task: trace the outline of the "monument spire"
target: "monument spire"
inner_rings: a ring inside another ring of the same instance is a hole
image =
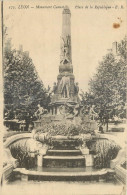
[[[63,37],[67,35],[70,35],[71,37],[71,22],[70,17],[71,19],[71,13],[69,8],[67,7],[69,6],[65,6],[65,7],[62,14],[62,20],[63,18],[62,25],[62,35]]]
[[[64,10],[63,8],[62,19],[62,29],[61,44],[61,50],[60,63],[61,65],[66,64],[72,64],[71,51],[71,13],[69,8],[67,7],[69,6],[65,6]]]

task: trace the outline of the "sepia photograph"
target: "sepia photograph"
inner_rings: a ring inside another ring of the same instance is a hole
[[[1,183],[1,195],[10,195],[15,193],[17,195],[89,195],[126,195],[126,176],[127,172],[126,165],[127,123],[127,32],[127,5],[126,0],[94,0],[96,1],[88,0],[39,0],[35,1],[31,0],[1,0],[1,51],[2,61],[1,66],[2,74],[1,107],[2,117],[0,123],[2,124],[1,133],[2,131],[1,141],[2,155],[1,159],[2,165],[0,181]]]

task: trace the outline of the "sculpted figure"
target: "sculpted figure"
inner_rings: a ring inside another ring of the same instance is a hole
[[[95,120],[93,119],[99,115],[95,112],[94,107],[95,109],[95,105],[91,105],[93,106],[91,107],[89,113],[91,117],[92,120]]]
[[[63,76],[60,82],[60,86],[61,92],[62,97],[67,98],[69,97],[70,81],[70,78],[67,76]]]
[[[43,108],[43,107],[40,106],[40,104],[38,104],[38,109],[35,113],[35,117],[36,116],[38,120],[40,120],[42,115],[48,113],[48,110]]]
[[[78,81],[75,85],[75,94],[78,94],[79,90]]]
[[[55,95],[57,90],[57,86],[56,82],[54,82],[53,91],[53,92]]]
[[[74,111],[74,117],[77,117],[79,115],[80,109],[80,105],[78,103],[74,108],[73,113]]]
[[[71,58],[70,53],[70,36],[69,35],[64,38],[62,38],[62,42],[61,46],[62,44],[61,49],[61,51],[62,55],[61,53],[62,58],[60,63],[62,64],[66,64],[70,62],[70,56]]]

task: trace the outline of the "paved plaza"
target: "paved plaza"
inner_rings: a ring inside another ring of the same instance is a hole
[[[15,181],[13,184],[13,182],[9,184],[5,187],[4,185],[2,189],[4,195],[5,194],[11,190],[11,193],[16,195],[18,190],[18,195],[32,195],[36,194],[40,195],[44,194],[45,195],[111,195],[123,195],[122,192],[124,188],[120,183],[107,183],[97,182],[93,183],[85,182],[56,182],[50,181],[52,182],[46,181],[47,182],[39,181],[41,182],[35,181],[22,182],[20,181]]]

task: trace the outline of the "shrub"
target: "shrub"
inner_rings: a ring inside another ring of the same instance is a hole
[[[49,133],[50,136],[62,135],[65,136],[73,136],[81,134],[85,134],[89,133],[92,134],[95,132],[91,130],[86,126],[88,125],[77,125],[70,123],[56,123],[53,122],[49,124],[43,124],[41,128],[39,127],[36,131],[36,132],[40,132],[45,133],[45,132]]]
[[[99,139],[101,140],[97,140],[94,146],[93,145],[96,155],[94,159],[94,167],[97,168],[109,168],[110,166],[110,161],[114,159],[114,157],[115,159],[117,155],[119,150],[120,150],[120,147],[114,142],[109,140],[103,139]]]
[[[30,151],[29,150],[26,144],[27,142],[24,143],[24,142],[19,143],[21,142],[18,143],[15,143],[10,146],[10,150],[12,155],[15,159],[18,159],[19,163],[19,167],[23,168],[27,168],[28,169],[34,167],[35,167],[36,161],[36,154],[35,157],[31,157]]]

